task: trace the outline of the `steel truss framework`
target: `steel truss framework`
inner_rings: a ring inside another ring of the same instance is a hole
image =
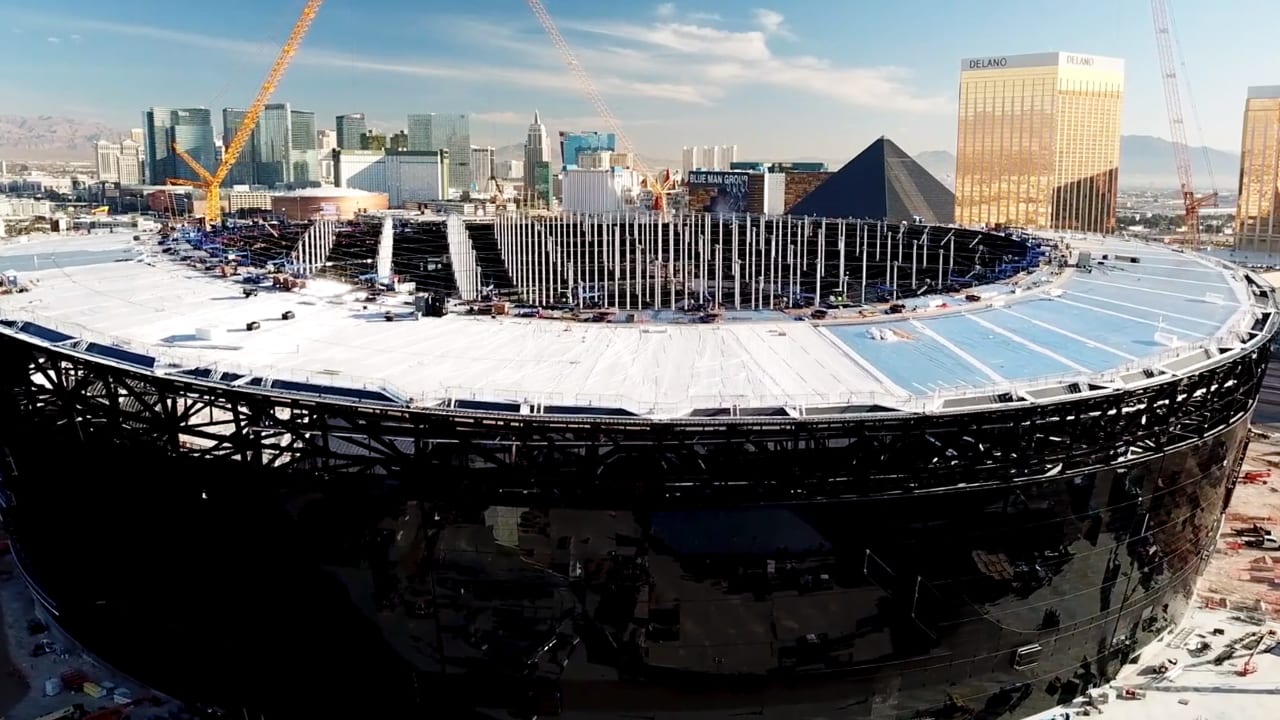
[[[1001,409],[939,414],[873,413],[835,418],[762,418],[653,420],[502,415],[436,409],[378,408],[290,397],[139,372],[5,336],[0,341],[4,413],[34,425],[63,424],[94,440],[159,447],[176,456],[236,461],[260,468],[346,476],[397,477],[409,482],[457,477],[433,490],[447,499],[452,492],[493,503],[550,494],[564,504],[615,504],[627,498],[676,504],[807,500],[938,489],[960,484],[1004,483],[1052,474],[1068,474],[1168,451],[1229,426],[1251,411],[1267,366],[1271,344],[1262,340],[1204,370],[1132,390],[1107,392],[1045,404],[1020,404]]]
[[[582,304],[589,295],[598,305],[629,309],[678,309],[691,302],[737,309],[769,309],[781,299],[795,300],[810,294],[821,300],[832,295],[863,303],[953,291],[1009,277],[1039,265],[1040,257],[1026,240],[970,229],[857,220],[837,220],[784,216],[730,216],[694,213],[668,221],[644,213],[609,216],[571,215],[554,218],[500,216],[493,230],[505,267],[522,299],[540,304],[568,301]]]

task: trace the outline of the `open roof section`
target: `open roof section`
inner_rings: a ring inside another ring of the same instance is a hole
[[[33,292],[0,297],[0,314],[26,337],[144,369],[153,361],[157,372],[216,367],[197,378],[300,393],[334,395],[353,402],[400,402],[460,408],[494,403],[523,412],[572,413],[565,408],[597,408],[597,414],[663,416],[781,413],[829,414],[817,408],[856,408],[860,412],[946,408],[1022,399],[1052,399],[1054,385],[1141,381],[1168,371],[1140,372],[1205,347],[1226,346],[1251,327],[1259,310],[1240,271],[1163,247],[1122,241],[1074,238],[1073,246],[1093,252],[1092,271],[1074,270],[1035,291],[997,285],[985,290],[980,301],[938,295],[951,306],[851,322],[795,322],[771,313],[720,324],[576,323],[541,319],[456,317],[390,323],[358,297],[310,290],[299,293],[265,291],[246,299],[238,283],[174,263],[113,263],[43,271]],[[217,340],[199,340],[200,328],[216,330]],[[260,322],[258,331],[245,331],[248,322]]]

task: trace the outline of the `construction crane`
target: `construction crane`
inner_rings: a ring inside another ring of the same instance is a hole
[[[506,208],[505,188],[499,179],[495,175],[491,174],[487,184],[492,190],[490,201],[495,205],[495,210],[502,210]]]
[[[665,173],[666,177],[660,182],[649,172],[616,118],[589,75],[564,38],[541,0],[528,0],[529,6],[560,53],[585,94],[600,117],[614,134],[621,147],[631,156],[632,169],[638,172],[647,189],[653,194],[653,209],[666,213],[667,208],[666,195],[673,191],[675,184],[670,172]]]
[[[211,173],[201,166],[199,162],[174,144],[172,150],[200,177],[200,181],[170,179],[168,184],[189,186],[206,191],[207,205],[205,216],[206,226],[217,226],[222,220],[222,211],[220,197],[221,186],[248,142],[260,118],[265,106],[274,92],[314,20],[323,0],[308,0],[290,35],[280,51],[257,95],[227,148],[222,162],[215,172]]]
[[[1187,139],[1175,59],[1175,44],[1166,0],[1151,0],[1151,6],[1173,147],[1184,208],[1184,224],[1190,240],[1198,246],[1200,239],[1200,229],[1199,216],[1201,207],[1216,207],[1218,196],[1216,190],[1198,197],[1194,188],[1192,167]]]

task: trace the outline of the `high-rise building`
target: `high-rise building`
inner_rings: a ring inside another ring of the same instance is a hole
[[[291,121],[290,184],[294,186],[318,185],[322,179],[322,173],[320,165],[320,153],[317,146],[317,138],[315,113],[311,111],[291,110]]]
[[[1107,232],[1115,229],[1122,106],[1124,90],[1124,60],[1059,52],[974,58],[961,61],[955,195],[957,224]]]
[[[431,142],[432,114],[408,114],[407,121],[408,151],[427,151],[431,149]]]
[[[145,155],[141,143],[134,140],[132,136],[123,140],[120,144],[119,171],[119,182],[123,185],[138,185],[145,182]]]
[[[130,135],[129,139],[131,140],[141,147],[141,146],[145,146],[146,141],[145,138],[146,137],[144,129],[140,128],[134,128],[130,130]]]
[[[403,129],[388,136],[387,143],[387,149],[391,151],[404,152],[409,150],[409,144],[407,130]]]
[[[485,192],[490,178],[494,177],[496,148],[492,147],[471,146],[470,151],[470,166],[473,180],[472,189]]]
[[[120,178],[121,143],[114,143],[107,140],[100,140],[95,145],[95,161],[97,180],[102,181],[118,182]]]
[[[507,180],[524,178],[524,164],[523,160],[508,160],[495,161],[495,170],[494,174],[497,178]]]
[[[249,139],[228,174],[224,185],[258,185],[272,187],[279,185],[302,186],[320,183],[322,172],[319,152],[316,148],[315,113],[308,111],[293,110],[288,103],[273,103],[265,106]],[[228,148],[245,119],[246,110],[226,107],[223,111],[223,145]]]
[[[549,152],[547,132],[546,128],[541,121],[539,112],[535,110],[533,121],[529,126],[524,151],[523,184],[523,191],[526,201],[533,201],[535,197],[535,183],[542,177],[536,172],[539,163],[549,163]]]
[[[682,170],[685,175],[694,170],[719,171],[729,170],[731,166],[737,159],[737,145],[721,145],[719,146],[686,146],[682,148]]]
[[[391,207],[403,207],[407,204],[442,200],[448,196],[448,151],[404,151],[388,153],[378,150],[363,150],[355,151],[339,149],[333,153],[336,186],[386,194]]]
[[[418,152],[448,150],[450,159],[449,174],[449,189],[460,192],[470,189],[472,184],[471,161],[470,118],[464,114],[408,114],[407,141],[409,151]]]
[[[360,149],[362,145],[362,139],[368,130],[366,118],[364,113],[353,113],[349,114],[336,116],[337,149]]]
[[[146,181],[152,185],[164,184],[166,179],[173,176],[172,167],[172,155],[169,144],[168,128],[170,124],[172,109],[162,107],[153,107],[143,112],[144,149],[146,156]]]
[[[1250,87],[1247,92],[1241,144],[1241,166],[1235,234],[1236,249],[1271,253],[1280,252],[1280,85]]]
[[[147,181],[153,184],[164,184],[170,177],[196,181],[201,179],[198,173],[173,153],[172,148],[176,146],[195,160],[208,171],[216,170],[216,153],[211,113],[206,108],[171,108],[153,107],[143,112],[145,144],[147,157]]]
[[[316,132],[317,138],[317,148],[322,154],[327,153],[337,148],[337,134],[335,130],[321,129]]]
[[[255,149],[254,156],[254,166],[255,184],[272,187],[292,183],[292,164],[291,151],[293,147],[292,130],[293,114],[289,103],[269,103],[264,108],[252,136],[252,143]]]
[[[316,116],[315,112],[300,110],[291,110],[291,150],[317,150]]]
[[[584,152],[599,153],[603,151],[611,153],[617,150],[615,134],[592,131],[571,132],[567,131],[559,131],[559,138],[562,160],[562,171],[580,166],[579,155]]]
[[[216,170],[218,165],[211,111],[206,108],[186,108],[173,111],[170,133],[170,139],[173,145],[187,154],[209,172]],[[191,181],[198,181],[202,179],[200,174],[185,162],[179,161],[174,163],[175,169],[174,177]]]
[[[229,186],[255,184],[255,145],[251,140],[242,151],[228,172],[224,185]],[[223,108],[222,113],[223,130],[222,144],[225,149],[230,146],[235,135],[244,121],[248,110],[232,108]]]
[[[554,197],[555,172],[553,167],[549,161],[543,160],[535,163],[532,173],[531,201],[536,205],[548,208],[552,206]]]

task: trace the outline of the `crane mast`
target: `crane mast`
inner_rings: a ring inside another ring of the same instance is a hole
[[[1198,197],[1194,188],[1192,167],[1186,133],[1171,26],[1166,0],[1151,0],[1151,7],[1171,135],[1184,210],[1184,222],[1189,238],[1197,245],[1200,240],[1199,211],[1201,207],[1216,205],[1217,191]]]
[[[540,0],[528,0],[528,5],[543,27],[552,43],[559,51],[568,67],[599,116],[614,134],[624,151],[630,154],[633,169],[639,173],[654,196],[655,209],[666,211],[665,194],[671,190],[673,185],[669,173],[662,183],[655,180],[648,170],[615,116],[574,52],[562,35],[552,17]]]
[[[206,190],[207,206],[205,217],[207,225],[216,225],[221,222],[222,214],[220,195],[221,186],[251,137],[265,107],[273,94],[314,20],[323,0],[308,0],[300,16],[270,69],[253,102],[227,148],[222,162],[215,172],[210,173],[188,154],[175,146],[174,153],[196,172],[202,181],[170,180],[169,184],[184,185]]]

